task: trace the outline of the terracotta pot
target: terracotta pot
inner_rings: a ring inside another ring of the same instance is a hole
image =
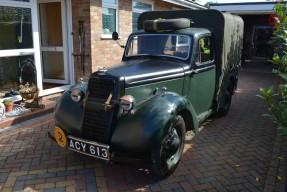
[[[5,106],[5,112],[7,113],[13,111],[13,107],[14,103],[10,103],[8,104],[4,104]]]

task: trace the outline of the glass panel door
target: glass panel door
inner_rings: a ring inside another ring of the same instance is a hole
[[[65,84],[69,83],[68,73],[67,58],[67,45],[66,36],[64,24],[66,24],[65,16],[64,1],[62,0],[58,0],[51,2],[41,0],[39,3],[39,12],[41,43],[42,69],[43,78],[43,82],[50,83]]]
[[[0,6],[0,35],[0,46],[0,50],[15,49],[26,49],[33,48],[32,28],[31,15],[31,9],[27,8],[15,7]]]
[[[29,72],[20,70],[23,65],[28,61],[35,66],[34,56],[35,52],[33,46],[33,34],[32,25],[31,8],[22,7],[16,3],[16,7],[0,5],[0,71],[0,101],[4,97],[11,97],[17,101],[17,95],[14,91],[18,90],[20,84],[29,82],[30,83],[37,84],[36,74],[31,75]],[[25,74],[21,76],[24,72]]]

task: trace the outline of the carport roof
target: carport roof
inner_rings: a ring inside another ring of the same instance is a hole
[[[274,13],[273,9],[274,5],[278,3],[279,2],[252,2],[249,3],[224,3],[212,4],[210,5],[210,9],[216,9],[220,11],[221,11],[238,15],[247,15],[266,14],[272,14]]]

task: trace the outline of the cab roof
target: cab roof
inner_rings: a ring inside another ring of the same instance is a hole
[[[172,31],[156,32],[147,32],[143,30],[139,30],[135,32],[132,33],[132,35],[136,35],[149,34],[173,34],[188,35],[196,37],[201,35],[204,34],[211,34],[211,31],[207,29],[203,28],[199,28],[192,27],[188,28],[182,29]]]

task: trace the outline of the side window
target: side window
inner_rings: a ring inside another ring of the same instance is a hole
[[[214,57],[212,47],[213,49],[212,42],[212,38],[210,37],[204,37],[200,38],[197,45],[199,46],[196,49],[195,57],[196,61],[197,64],[204,63],[210,61],[212,61]]]

